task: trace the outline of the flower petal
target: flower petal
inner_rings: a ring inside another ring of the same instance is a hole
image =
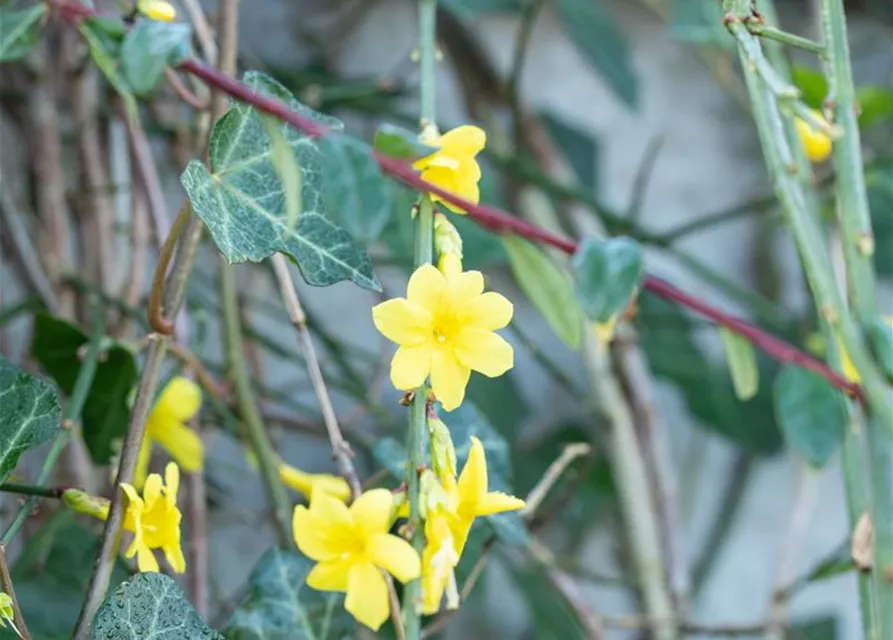
[[[390,378],[395,388],[402,390],[411,390],[417,388],[424,382],[430,371],[433,352],[430,346],[426,344],[417,346],[402,346],[397,349],[391,363]]]
[[[462,125],[447,132],[440,137],[440,145],[442,150],[450,155],[474,155],[480,152],[486,146],[486,134],[483,129],[473,125]]]
[[[473,328],[469,328],[461,332],[454,340],[454,351],[459,361],[466,367],[478,371],[491,378],[501,375],[513,367],[513,348],[505,339],[491,331]]]
[[[434,352],[431,364],[431,382],[433,391],[436,397],[442,404],[445,411],[451,411],[460,405],[464,399],[465,391],[470,375],[470,370],[458,361],[452,350],[444,349],[439,349]]]
[[[474,522],[474,517],[462,517],[454,518],[451,522],[450,527],[453,534],[455,549],[456,553],[461,556],[468,538],[471,529]]]
[[[279,465],[279,473],[280,481],[291,488],[309,498],[312,492],[312,484],[309,474],[284,463]]]
[[[388,532],[391,522],[391,512],[393,505],[393,495],[388,489],[380,488],[370,490],[363,493],[350,505],[349,511],[355,525],[361,534],[366,537]]]
[[[349,571],[348,580],[347,596],[345,602],[345,608],[360,622],[374,631],[378,630],[388,617],[389,613],[388,593],[385,579],[381,571],[371,563],[366,562],[353,565]]]
[[[196,431],[180,422],[170,421],[158,426],[152,434],[154,438],[185,471],[192,473],[200,472],[203,468],[204,448],[202,440]]]
[[[476,160],[472,157],[465,156],[460,159],[455,171],[455,179],[456,185],[464,190],[470,185],[477,185],[480,180],[482,175],[480,166]]]
[[[402,298],[396,298],[377,305],[372,308],[372,315],[374,324],[377,330],[388,339],[398,344],[405,345],[417,345],[429,338],[432,332],[432,314],[427,310]]]
[[[339,558],[331,561],[321,562],[315,565],[308,575],[306,581],[307,585],[315,589],[322,591],[334,591],[343,592],[348,590],[348,576],[352,563],[352,559],[343,559]]]
[[[473,270],[460,273],[452,277],[450,281],[450,300],[454,308],[458,310],[458,317],[464,318],[467,315],[462,311],[465,305],[477,299],[482,293],[484,286],[484,281],[483,276],[480,271]]]
[[[516,497],[500,492],[488,492],[479,503],[475,513],[477,517],[521,509],[525,506],[525,501]]]
[[[296,544],[299,550],[311,559],[318,561],[324,561],[340,557],[342,550],[333,548],[329,545],[322,526],[316,521],[305,505],[297,505],[293,514],[293,533]]]
[[[472,516],[476,514],[478,504],[488,492],[487,466],[485,452],[481,442],[476,436],[471,436],[472,442],[466,462],[458,481],[458,488],[460,499],[459,511],[461,515]]]
[[[159,565],[151,549],[146,544],[139,544],[137,548],[137,564],[140,572],[159,572]]]
[[[406,583],[419,577],[421,572],[421,565],[419,556],[415,549],[405,540],[397,536],[385,533],[372,536],[367,542],[366,551],[370,560],[377,566],[387,571],[402,583]]]
[[[407,286],[407,299],[412,303],[434,315],[442,304],[447,290],[447,284],[443,275],[437,268],[430,264],[421,265],[411,276]]]
[[[482,329],[492,330],[504,328],[510,322],[513,315],[513,304],[501,294],[491,291],[482,294],[468,301],[460,308],[458,321],[466,325],[470,325]]]
[[[167,544],[162,547],[163,550],[168,563],[174,572],[180,574],[184,573],[186,569],[185,559],[179,541],[175,542],[177,543]]]
[[[168,505],[172,507],[176,507],[176,500],[178,492],[180,476],[177,464],[173,462],[169,462],[165,468],[165,483],[164,492]]]
[[[160,475],[155,473],[149,475],[143,489],[143,499],[147,508],[151,509],[152,505],[157,501],[161,494],[162,483],[162,479]]]
[[[157,402],[154,410],[182,423],[192,419],[200,410],[202,399],[201,389],[196,383],[185,377],[179,376],[171,379],[162,392]]]

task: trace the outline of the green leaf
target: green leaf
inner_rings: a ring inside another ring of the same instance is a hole
[[[511,564],[512,583],[519,589],[527,604],[527,611],[534,631],[529,635],[539,640],[583,640],[590,637],[574,610],[561,591],[557,590],[541,566],[522,567],[516,564]]]
[[[294,228],[288,226],[281,181],[271,160],[271,142],[259,114],[249,106],[237,103],[216,124],[212,134],[209,153],[213,173],[201,162],[193,160],[180,177],[196,214],[206,223],[217,246],[230,263],[258,262],[277,252],[283,252],[295,261],[308,285],[324,286],[348,279],[366,289],[379,290],[369,259],[347,232],[331,222],[324,192],[323,159],[317,141],[284,124],[280,125],[282,134],[297,158],[302,174],[302,212]],[[283,100],[291,108],[331,129],[341,129],[341,123],[333,118],[316,113],[300,103],[279,84],[259,72],[247,72],[242,80],[252,89]]]
[[[517,14],[522,8],[525,0],[441,0],[441,4],[459,18],[465,20],[472,20],[482,14],[491,13],[508,13]]]
[[[602,323],[627,309],[643,278],[643,260],[641,246],[630,238],[620,237],[603,240],[590,237],[583,240],[570,262],[571,270],[575,280],[577,295],[583,309],[592,321]]]
[[[374,136],[373,144],[374,150],[388,156],[405,160],[411,160],[426,156],[436,152],[435,148],[421,143],[418,138],[418,134],[402,127],[386,123],[379,126]]]
[[[33,6],[23,10],[0,9],[0,62],[6,62],[22,58],[26,55],[37,42],[42,26],[41,22],[47,10],[47,4],[40,2]]]
[[[821,109],[824,101],[828,93],[828,85],[825,76],[821,73],[809,67],[801,66],[794,66],[791,71],[791,76],[793,84],[801,91],[801,99],[809,106],[815,109]]]
[[[138,376],[138,368],[135,356],[126,346],[112,342],[105,347],[83,406],[81,418],[83,426],[82,435],[93,460],[98,464],[108,464],[119,448],[119,444],[126,431],[130,413],[129,398]],[[90,340],[76,325],[41,312],[35,315],[34,335],[32,355],[56,382],[65,394],[71,396],[81,365],[80,351]]]
[[[858,122],[860,129],[867,130],[893,117],[893,92],[889,87],[877,86],[862,86],[856,90],[856,100],[861,109]]]
[[[320,148],[325,155],[324,167],[327,202],[334,219],[347,229],[355,238],[364,243],[370,243],[377,239],[390,219],[393,207],[391,186],[381,172],[370,147],[360,140],[342,135],[329,135],[320,142]]]
[[[19,458],[26,451],[49,440],[60,431],[60,407],[53,387],[43,380],[22,371],[4,357],[0,356],[0,444],[0,482],[4,481],[14,468]]]
[[[883,319],[877,318],[867,325],[866,331],[873,354],[883,373],[892,384],[893,382],[893,319]]]
[[[18,600],[32,637],[44,640],[69,640],[72,635],[100,546],[100,541],[97,535],[87,527],[77,522],[73,513],[67,510],[60,510],[46,521],[27,541],[24,549],[11,570]],[[112,581],[116,584],[127,579],[129,573],[124,561],[117,559],[113,570]]]
[[[252,572],[248,582],[248,595],[235,611],[224,632],[227,640],[337,640],[349,635],[354,626],[352,619],[343,608],[344,594],[318,591],[305,586],[306,578],[315,563],[296,552],[271,549],[260,559]]]
[[[93,622],[91,639],[142,640],[149,638],[156,640],[222,640],[223,636],[211,628],[202,620],[173,579],[159,573],[139,573],[126,582],[119,585],[98,610]]]
[[[191,29],[187,23],[166,23],[153,20],[139,20],[127,34],[121,47],[120,62],[123,78],[137,95],[143,96],[151,94],[163,76],[165,67],[177,65],[191,54]]]
[[[749,400],[755,396],[759,389],[759,372],[753,347],[749,341],[724,327],[720,327],[719,331],[736,396],[740,400],[744,401]]]
[[[668,22],[671,34],[679,41],[704,45],[706,44],[728,48],[734,47],[733,40],[728,37],[728,33],[722,22],[723,13],[720,4],[716,2],[700,0],[669,0],[670,17]]]
[[[835,640],[839,637],[837,617],[830,615],[822,616],[803,621],[797,621],[785,632],[785,640]]]
[[[570,348],[577,349],[580,344],[584,322],[580,308],[575,298],[571,280],[565,271],[559,268],[540,248],[521,238],[513,235],[507,235],[502,239],[509,258],[509,263],[518,285],[554,331]]]
[[[787,366],[782,371],[775,383],[775,396],[776,416],[791,448],[815,469],[824,466],[840,444],[848,421],[848,412],[842,395],[824,378],[817,374],[799,367]]]
[[[876,245],[874,256],[874,265],[880,275],[889,278],[893,275],[893,167],[888,167],[884,169],[870,172],[866,177],[866,182],[868,199]]]
[[[82,20],[79,26],[79,30],[89,46],[91,56],[94,62],[124,102],[126,108],[132,117],[137,117],[137,106],[132,88],[121,72],[120,65],[121,50],[126,31],[120,21],[98,17]]]
[[[554,143],[560,148],[562,153],[568,160],[580,184],[593,192],[597,189],[597,160],[598,146],[596,141],[590,133],[546,111],[540,117]]]
[[[510,441],[514,439],[520,428],[529,416],[530,410],[517,384],[514,369],[503,375],[493,378],[477,375],[471,377],[467,389],[466,397],[474,404],[503,437]]]
[[[638,79],[632,65],[632,55],[629,44],[622,30],[603,0],[558,0],[553,4],[570,39],[580,52],[607,82],[616,95],[630,107],[636,106],[638,98]]]

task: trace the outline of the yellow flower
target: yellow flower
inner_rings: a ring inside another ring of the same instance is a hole
[[[165,22],[172,22],[176,17],[176,10],[172,4],[163,0],[138,0],[137,5],[137,10],[149,19]]]
[[[423,265],[412,274],[407,287],[407,297],[390,300],[375,306],[372,311],[375,326],[384,336],[400,345],[391,362],[391,380],[395,387],[402,390],[415,389],[422,385],[430,373],[433,391],[448,412],[461,404],[472,369],[490,377],[500,376],[513,366],[513,351],[511,345],[493,331],[508,325],[513,313],[513,306],[506,298],[495,292],[483,293],[483,275],[477,271],[462,272],[461,267],[448,269],[443,273],[431,265]]]
[[[345,608],[361,623],[376,632],[388,617],[389,611],[388,591],[383,571],[388,572],[401,582],[406,583],[419,577],[421,570],[419,555],[408,542],[388,532],[392,522],[393,495],[386,489],[374,489],[361,494],[350,507],[325,492],[315,492],[311,498],[310,507],[299,505],[294,509],[293,528],[296,543],[301,552],[317,562],[307,577],[307,585],[317,590],[346,592]]]
[[[200,436],[185,423],[194,417],[200,409],[202,400],[201,390],[194,382],[184,377],[174,377],[166,386],[147,419],[145,435],[141,447],[134,478],[134,485],[139,488],[145,481],[151,455],[153,440],[162,446],[184,470],[191,473],[200,472],[203,468],[204,449]]]
[[[280,479],[283,483],[304,495],[309,499],[315,491],[323,491],[343,502],[347,501],[350,497],[351,491],[347,482],[343,477],[327,474],[310,474],[284,463],[279,466]]]
[[[176,463],[171,462],[166,466],[164,485],[160,475],[152,474],[146,479],[142,499],[134,487],[125,483],[120,484],[129,501],[123,527],[134,534],[133,540],[126,552],[126,557],[130,558],[136,555],[138,567],[141,572],[159,572],[159,566],[153,553],[153,549],[162,549],[169,564],[176,573],[183,573],[185,569],[185,561],[180,544],[180,523],[182,515],[176,503],[179,481],[179,470]]]
[[[799,117],[795,117],[795,127],[806,155],[810,161],[817,163],[826,160],[829,156],[832,150],[832,142],[830,137],[824,132],[815,130],[809,123]],[[820,119],[824,120],[821,112],[814,110],[815,115]]]
[[[439,147],[438,151],[415,162],[412,167],[420,171],[423,179],[470,202],[478,204],[480,196],[478,184],[481,177],[481,171],[475,157],[486,145],[486,134],[482,129],[471,125],[463,125],[444,134],[435,140],[427,141],[433,146]],[[465,214],[465,210],[432,193],[431,201],[441,202],[453,212]]]
[[[447,609],[456,609],[459,605],[459,596],[455,574],[455,568],[458,564],[459,558],[450,524],[449,515],[439,510],[429,516],[425,523],[425,535],[426,541],[422,556],[422,595],[421,614],[432,615],[437,612],[445,594],[447,599]]]

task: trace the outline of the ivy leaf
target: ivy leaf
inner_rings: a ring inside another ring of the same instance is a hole
[[[103,356],[97,366],[93,381],[85,400],[81,416],[83,425],[82,434],[91,458],[98,464],[108,464],[126,431],[130,413],[129,398],[138,376],[138,367],[133,353],[127,348],[117,343],[111,343],[103,350]],[[34,335],[32,355],[56,382],[65,394],[71,395],[81,366],[80,351],[89,341],[89,337],[76,326],[66,321],[41,312],[35,315]]]
[[[740,400],[745,401],[754,397],[759,389],[759,371],[757,365],[756,356],[752,344],[744,338],[732,332],[724,327],[720,327],[720,334],[728,366],[736,396]]]
[[[336,640],[348,635],[354,626],[352,619],[343,608],[344,594],[317,591],[306,586],[305,581],[314,563],[296,552],[271,549],[262,556],[252,572],[248,582],[249,591],[246,599],[235,611],[224,632],[227,640]]]
[[[166,66],[175,66],[189,56],[191,51],[191,29],[187,23],[166,23],[153,20],[139,20],[135,26],[128,32],[121,47],[120,58],[122,76],[136,94],[142,96],[150,94],[159,82]]]
[[[436,149],[421,143],[418,138],[418,134],[402,127],[386,123],[379,126],[374,137],[373,144],[374,150],[387,156],[405,160],[412,160],[432,154]]]
[[[841,442],[848,419],[848,412],[842,395],[824,377],[799,367],[789,366],[784,368],[775,383],[775,403],[777,419],[792,449],[813,467],[820,468],[826,464]]]
[[[47,12],[47,4],[40,2],[29,8],[20,10],[0,9],[0,62],[7,62],[22,58],[26,55],[36,43],[40,33],[42,19]]]
[[[107,18],[98,17],[82,20],[78,28],[88,45],[92,59],[105,76],[108,81],[123,100],[128,113],[133,117],[137,117],[137,106],[132,87],[121,72],[120,63],[122,44],[126,35],[126,30],[121,22]]]
[[[277,252],[283,252],[295,261],[308,285],[324,286],[348,279],[366,289],[379,290],[369,259],[347,232],[331,222],[324,190],[324,159],[317,142],[285,124],[278,125],[285,140],[296,156],[301,174],[301,212],[296,224],[288,225],[282,182],[271,158],[272,146],[261,116],[250,106],[237,103],[214,125],[209,152],[213,173],[201,162],[193,159],[180,178],[196,214],[206,223],[217,246],[230,263],[258,262]],[[255,91],[269,94],[285,102],[290,108],[323,124],[330,129],[341,129],[341,123],[336,119],[316,113],[298,102],[286,89],[264,74],[248,71],[242,81]]]
[[[4,481],[15,466],[21,455],[27,450],[48,441],[60,431],[60,407],[53,387],[48,383],[19,369],[4,357],[0,355],[0,439],[0,482]]]
[[[643,262],[641,246],[631,238],[619,237],[603,240],[590,237],[582,241],[577,251],[571,259],[570,265],[576,284],[577,295],[583,309],[592,321],[602,323],[627,309],[633,296],[640,286],[643,276]]]
[[[561,21],[570,39],[579,51],[607,82],[616,95],[630,107],[636,106],[638,99],[638,81],[632,65],[632,57],[629,43],[619,25],[604,2],[600,0],[558,0],[554,5]]]
[[[390,219],[393,206],[391,185],[382,175],[371,148],[360,140],[337,134],[328,136],[319,143],[324,155],[324,166],[327,203],[334,218],[340,222],[355,238],[364,243],[370,243],[377,239]]]
[[[540,248],[521,238],[513,235],[507,235],[502,240],[507,253],[512,271],[519,286],[556,334],[571,350],[579,348],[584,323],[584,319],[574,294],[572,283],[566,272],[559,268]]]
[[[159,573],[139,573],[129,580],[119,585],[98,610],[93,622],[91,640],[111,638],[118,640],[142,640],[148,638],[155,640],[222,640],[223,636],[211,628],[202,620],[173,579]]]

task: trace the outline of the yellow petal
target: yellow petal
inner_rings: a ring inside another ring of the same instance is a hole
[[[397,349],[391,363],[390,378],[395,388],[402,390],[411,390],[417,388],[424,382],[430,371],[433,352],[430,346],[426,344],[418,346],[402,346]]]
[[[144,505],[142,499],[141,499],[133,486],[127,483],[121,483],[120,487],[127,497],[129,502],[129,508],[132,508],[136,510],[141,510]]]
[[[455,549],[457,554],[461,555],[467,540],[474,521],[474,517],[458,517],[451,521],[450,527],[453,534]]]
[[[279,474],[281,482],[310,498],[312,491],[311,475],[284,463],[279,466]]]
[[[157,501],[161,494],[162,483],[162,479],[160,475],[155,473],[149,475],[143,489],[143,498],[147,507],[149,507]]]
[[[372,536],[367,542],[366,551],[370,560],[377,566],[387,571],[401,582],[405,583],[418,578],[421,572],[421,565],[419,556],[415,549],[405,540],[397,536],[385,533]]]
[[[431,264],[425,264],[416,269],[410,278],[407,287],[407,297],[410,302],[433,314],[441,305],[447,290],[447,283],[442,273]]]
[[[477,185],[481,178],[481,171],[480,166],[474,157],[461,157],[456,170],[456,175],[455,180],[456,184],[459,188],[464,190],[470,185]]]
[[[460,514],[468,512],[467,515],[474,515],[478,504],[488,492],[487,466],[485,452],[482,444],[477,437],[471,436],[472,442],[466,462],[458,481],[458,488],[460,499]]]
[[[351,496],[351,490],[347,481],[343,477],[327,474],[311,474],[312,492],[321,491],[325,492],[339,500],[345,503]]]
[[[841,359],[841,363],[844,376],[848,381],[854,384],[861,384],[862,380],[859,372],[852,361],[850,356],[839,336],[836,336],[836,340]]]
[[[200,472],[203,468],[204,447],[200,436],[191,428],[180,422],[169,421],[154,430],[153,437],[185,471],[192,473]]]
[[[513,304],[500,294],[492,291],[484,293],[465,303],[461,310],[457,320],[463,324],[472,326],[482,329],[492,330],[504,328],[510,322],[513,315]]]
[[[479,503],[476,510],[475,515],[480,517],[508,511],[513,511],[523,508],[525,504],[524,500],[515,497],[501,492],[488,492]]]
[[[149,547],[143,544],[140,544],[137,549],[137,561],[139,572],[159,572],[159,566],[157,560]]]
[[[363,493],[350,505],[349,511],[355,525],[365,537],[387,532],[391,523],[391,511],[393,504],[393,495],[388,489],[380,488],[370,490]]]
[[[322,527],[314,519],[307,508],[303,505],[297,505],[293,514],[293,534],[297,547],[303,554],[316,561],[324,561],[340,557],[340,549],[333,549],[328,543]]]
[[[433,391],[436,397],[442,404],[445,411],[450,411],[458,407],[463,401],[466,387],[470,376],[470,369],[460,363],[451,350],[439,349],[434,352],[431,364],[431,382]]]
[[[442,135],[440,139],[440,145],[442,150],[447,153],[454,156],[472,156],[480,152],[486,146],[486,133],[479,127],[472,125],[462,125],[451,130]]]
[[[174,20],[176,16],[176,10],[171,3],[161,0],[140,0],[137,5],[138,9],[142,14],[151,19],[163,22],[170,22]]]
[[[184,573],[186,569],[185,559],[179,541],[173,544],[163,546],[163,550],[168,563],[174,572],[180,574]]]
[[[467,304],[473,301],[482,294],[484,286],[484,281],[483,276],[480,271],[472,270],[453,275],[450,279],[450,299],[452,303],[461,309]],[[461,317],[466,316],[460,311]]]
[[[455,298],[455,279],[462,277],[462,266],[461,257],[454,253],[442,253],[438,263],[438,270],[442,273],[449,284],[451,298]]]
[[[513,348],[506,340],[491,331],[469,328],[461,332],[454,341],[454,350],[459,361],[466,367],[480,372],[489,377],[498,377],[513,367]]]
[[[388,618],[389,610],[388,594],[385,579],[380,570],[370,563],[358,563],[351,567],[348,578],[347,596],[345,602],[345,608],[361,623],[376,632]]]
[[[334,591],[343,592],[348,590],[348,575],[352,564],[352,560],[339,558],[331,561],[321,562],[315,565],[308,575],[306,581],[307,585],[315,589],[322,591]]]
[[[156,409],[168,416],[181,422],[185,422],[192,419],[200,410],[202,399],[201,389],[196,383],[185,377],[179,376],[171,379],[162,392],[156,404]]]
[[[151,460],[152,446],[152,440],[150,435],[151,419],[147,422],[146,431],[142,440],[134,473],[134,486],[141,489],[144,485],[147,477],[149,464]]]
[[[414,167],[418,169],[426,169],[432,167],[440,167],[454,171],[460,169],[460,160],[450,156],[442,151],[438,151],[414,163]]]
[[[173,462],[169,462],[165,468],[165,494],[168,504],[175,507],[179,486],[179,482],[180,478],[178,465]]]
[[[428,310],[403,298],[396,298],[374,306],[372,310],[373,321],[377,330],[388,339],[398,344],[405,345],[416,345],[422,343],[430,337],[432,330],[432,315]]]

